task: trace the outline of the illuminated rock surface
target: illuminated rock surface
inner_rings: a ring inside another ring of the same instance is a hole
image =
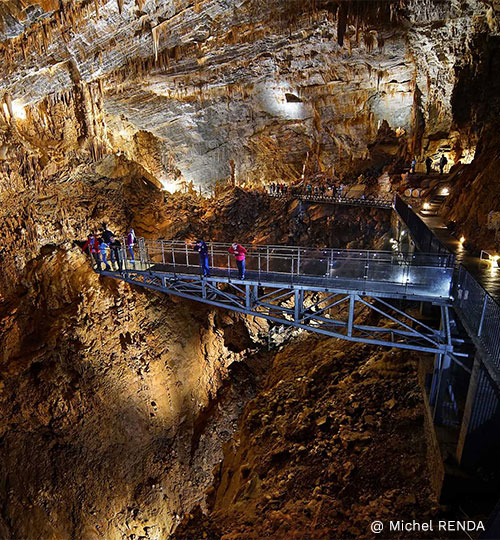
[[[38,1],[2,0],[0,4],[0,405],[0,538],[164,539],[184,519],[178,535],[187,538],[221,534],[299,536],[310,530],[320,538],[331,534],[359,537],[379,511],[435,514],[435,472],[425,468],[427,441],[414,358],[302,336],[292,345],[284,334],[280,351],[266,351],[268,325],[96,277],[80,250],[81,240],[104,221],[121,235],[131,226],[146,237],[193,239],[202,235],[213,240],[365,248],[387,248],[390,221],[386,212],[309,205],[304,213],[297,202],[269,200],[265,195],[222,184],[253,188],[272,181],[313,181],[325,177],[365,186],[367,195],[401,188],[401,172],[415,154],[422,173],[424,156],[446,154],[453,169],[445,215],[479,247],[495,248],[494,234],[485,227],[489,211],[500,211],[498,185],[498,1],[421,0],[365,2],[254,0],[157,1],[153,0]],[[198,192],[217,194],[213,199],[200,199]],[[381,473],[374,479],[370,467],[374,463]],[[357,490],[364,481],[368,490],[361,496]]]

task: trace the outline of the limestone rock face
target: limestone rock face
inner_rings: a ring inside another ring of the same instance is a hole
[[[227,314],[222,322],[211,309],[151,293],[95,275],[80,247],[87,231],[96,229],[104,220],[115,233],[124,233],[131,214],[163,196],[151,184],[132,174],[125,163],[105,163],[58,172],[49,185],[26,186],[16,192],[3,189],[1,211],[2,235],[0,293],[0,458],[1,484],[8,487],[0,492],[0,537],[5,538],[117,538],[129,537],[164,538],[176,527],[184,512],[196,503],[204,504],[204,491],[212,483],[212,470],[222,456],[222,445],[234,432],[243,404],[254,395],[253,367],[265,361],[256,354],[268,325]],[[235,366],[244,359],[249,360],[244,371]],[[17,174],[12,174],[12,182],[21,181]]]
[[[123,152],[171,191],[189,181],[206,189],[234,174],[240,180],[298,179],[303,172],[346,173],[373,166],[369,150],[383,121],[402,136],[401,142],[413,153],[447,151],[455,157],[473,156],[474,138],[464,140],[462,131],[453,121],[452,98],[473,41],[498,32],[497,7],[481,0],[467,2],[427,0],[372,2],[284,2],[276,0],[170,2],[97,0],[93,2],[64,2],[57,8],[53,2],[30,3],[2,2],[4,33],[1,91],[6,93],[5,121],[17,116],[17,132],[43,153],[44,139],[51,136],[61,148],[98,155],[104,152]],[[76,122],[57,133],[57,118],[61,115]]]
[[[435,494],[430,486],[424,431],[423,405],[415,388],[415,366],[408,354],[388,352],[378,353],[343,343],[339,346],[330,340],[318,340],[311,337],[289,347],[276,355],[267,378],[261,390],[245,409],[237,439],[227,444],[216,484],[210,491],[210,511],[204,515],[198,510],[187,516],[173,537],[182,539],[227,537],[234,538],[355,538],[370,537],[370,522],[391,514],[406,515],[414,512],[431,519],[437,509]]]

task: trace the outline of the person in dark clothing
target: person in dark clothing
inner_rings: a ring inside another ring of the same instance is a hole
[[[118,269],[121,273],[123,269],[122,263],[121,246],[120,240],[119,242],[114,235],[111,235],[111,241],[109,242],[110,252],[110,261],[113,266],[115,262],[118,267]]]
[[[425,161],[427,175],[429,175],[431,174],[433,161],[431,157],[429,156],[428,156]]]
[[[243,280],[245,279],[245,255],[247,251],[244,247],[234,242],[228,251],[235,256],[236,261],[239,273],[239,278]]]
[[[99,241],[96,235],[91,232],[88,236],[87,240],[82,248],[83,253],[87,252],[91,258],[93,258],[96,264],[97,271],[101,271],[101,263],[100,252]]]
[[[209,257],[208,248],[207,244],[202,240],[198,240],[195,245],[194,250],[199,252],[200,262],[200,266],[202,271],[203,277],[210,277]]]
[[[448,162],[448,161],[445,155],[443,154],[441,157],[439,162],[440,172],[441,176],[444,172],[444,168]]]
[[[111,237],[115,236],[114,235],[107,227],[107,225],[108,224],[104,223],[102,225],[102,231],[101,236],[105,243],[109,245],[109,244],[111,241]]]

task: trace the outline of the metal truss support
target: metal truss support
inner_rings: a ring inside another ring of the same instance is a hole
[[[101,272],[105,275],[122,279],[130,283],[211,305],[266,319],[275,323],[290,326],[349,341],[436,354],[448,360],[453,349],[446,306],[444,307],[442,329],[434,329],[381,298],[356,291],[349,292],[326,289],[319,291],[315,288],[309,289],[303,285],[263,284],[256,282],[237,280],[229,280],[165,274],[160,272],[128,270],[122,274],[114,272]],[[380,326],[363,325],[356,322],[358,313],[370,310],[377,314]],[[441,371],[439,381],[444,377]]]

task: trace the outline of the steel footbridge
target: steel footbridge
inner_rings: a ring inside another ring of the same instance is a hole
[[[228,251],[229,244],[209,243],[210,276],[203,276],[198,253],[190,242],[138,239],[133,258],[122,241],[120,268],[99,273],[132,284],[221,308],[265,319],[271,322],[349,341],[435,354],[434,371],[427,385],[430,408],[436,424],[455,427],[458,433],[456,451],[458,462],[465,464],[476,464],[485,456],[500,450],[500,307],[469,272],[462,266],[456,267],[454,256],[403,200],[396,195],[390,207],[394,214],[394,237],[409,239],[403,251],[396,242],[392,251],[339,250],[323,247],[314,248],[285,246],[246,245],[246,278],[240,280],[235,262]],[[305,203],[343,204],[389,208],[386,200],[342,200],[332,197],[301,196]],[[433,305],[432,312],[440,316],[426,319],[419,315],[419,308]]]
[[[141,286],[211,305],[266,319],[273,322],[351,341],[435,353],[452,352],[452,344],[447,322],[453,269],[453,256],[417,253],[407,254],[390,251],[333,250],[328,248],[315,248],[251,245],[247,247],[245,279],[239,279],[235,264],[228,250],[231,244],[209,243],[210,277],[203,277],[198,254],[194,250],[194,244],[184,242],[138,239],[138,260],[133,262],[129,254],[123,262],[123,272],[105,271],[101,273]],[[444,323],[440,328],[432,328],[398,306],[401,300],[413,303],[430,302],[440,307]],[[384,320],[384,325],[362,325],[357,319],[363,310],[375,313]]]

